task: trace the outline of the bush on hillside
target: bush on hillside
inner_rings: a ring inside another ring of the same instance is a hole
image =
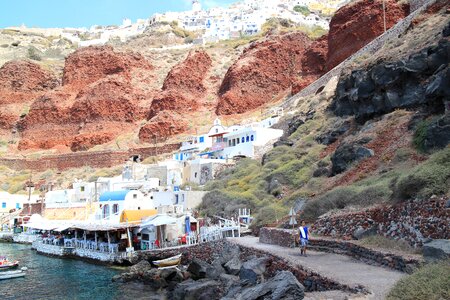
[[[450,260],[445,261],[437,264],[430,264],[418,270],[411,275],[403,278],[399,281],[397,283],[389,293],[387,297],[388,300],[418,300],[425,299],[429,300],[450,299]]]
[[[297,5],[293,7],[294,11],[302,14],[305,16],[307,16],[311,13],[308,7],[307,6],[303,6]]]
[[[447,148],[432,155],[428,160],[406,172],[397,179],[393,181],[392,186],[395,200],[407,200],[413,198],[418,198],[423,199],[433,195],[434,194],[438,195],[448,193],[450,186],[450,148]]]

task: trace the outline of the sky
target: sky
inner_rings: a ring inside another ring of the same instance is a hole
[[[191,6],[191,0],[0,0],[0,28],[12,26],[19,26],[24,24],[28,27],[41,27],[45,28],[60,27],[89,27],[92,25],[120,25],[123,18],[128,18],[135,22],[137,18],[145,19],[157,12],[176,11],[190,10]],[[208,8],[218,6],[225,6],[238,0],[201,0],[203,8]]]

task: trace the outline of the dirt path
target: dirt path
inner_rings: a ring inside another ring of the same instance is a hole
[[[370,299],[385,299],[388,292],[397,281],[405,275],[400,272],[381,267],[369,265],[347,256],[322,252],[308,251],[308,257],[300,256],[299,248],[293,249],[274,245],[259,243],[259,238],[247,236],[239,238],[229,239],[230,241],[240,245],[257,249],[285,259],[292,263],[304,267],[340,283],[352,286],[357,285],[361,285],[367,288],[371,294],[363,298]],[[336,299],[332,296],[328,298],[327,293],[311,293],[308,297],[309,299]],[[362,296],[355,295],[358,299]]]

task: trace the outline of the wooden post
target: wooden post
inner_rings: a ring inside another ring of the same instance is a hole
[[[129,227],[127,227],[127,231],[128,243],[128,247],[132,247],[131,237],[131,233],[130,232]]]
[[[97,231],[95,231],[95,246],[94,250],[97,250]]]
[[[108,245],[108,252],[110,252],[110,238],[109,231],[107,231],[107,235]]]

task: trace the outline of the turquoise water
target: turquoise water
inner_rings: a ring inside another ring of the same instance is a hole
[[[151,290],[140,284],[120,284],[111,282],[111,278],[122,271],[104,266],[100,266],[77,260],[56,258],[39,255],[34,251],[30,249],[31,245],[25,245],[0,243],[0,255],[6,256],[11,260],[20,260],[20,267],[27,267],[26,276],[21,278],[17,278],[5,280],[0,280],[0,299],[28,299],[86,299],[99,300],[106,299],[110,300],[117,299],[160,299]]]

